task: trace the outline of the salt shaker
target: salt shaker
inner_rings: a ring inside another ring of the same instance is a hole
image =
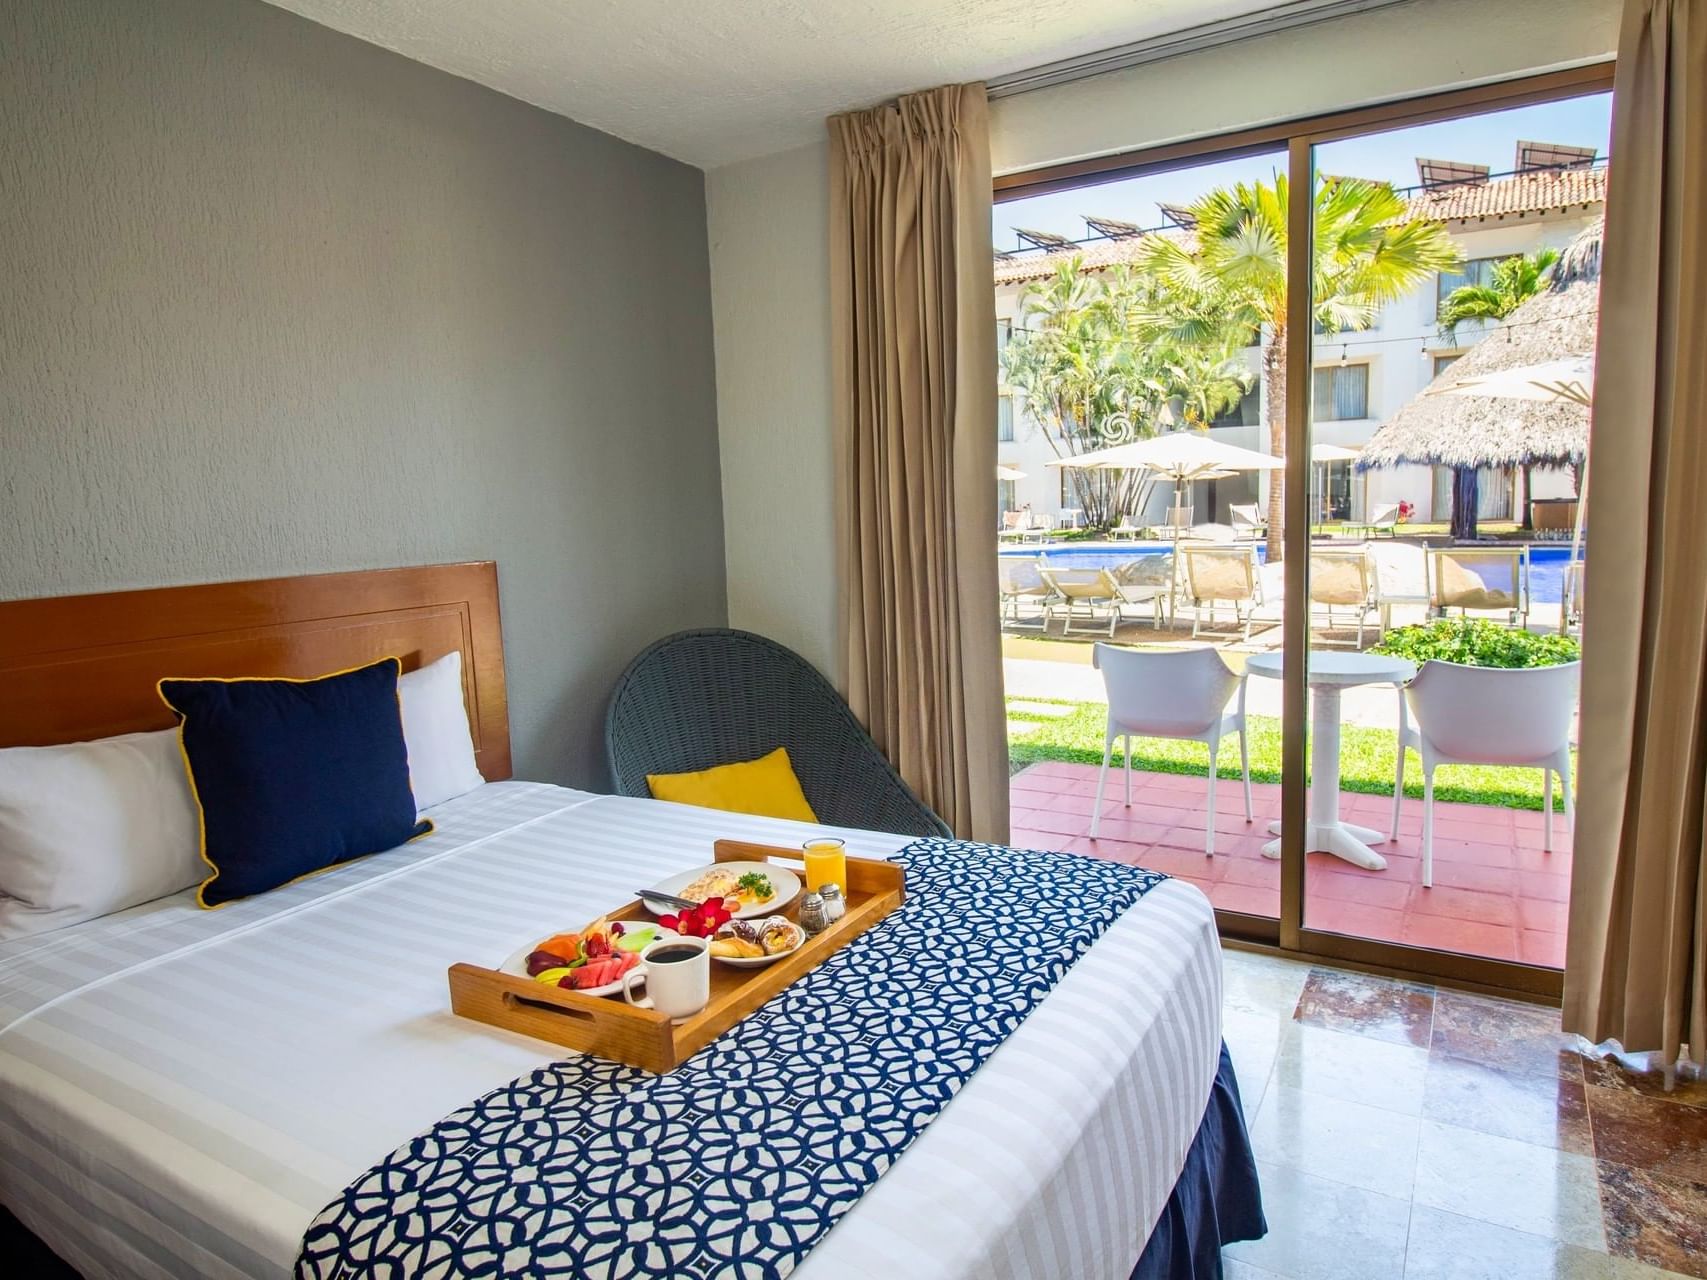
[[[800,901],[798,919],[801,928],[809,935],[817,934],[827,928],[830,921],[827,914],[825,897],[818,892],[809,892]]]
[[[826,924],[834,924],[846,914],[846,903],[840,886],[832,881],[820,887],[819,893],[822,898]]]

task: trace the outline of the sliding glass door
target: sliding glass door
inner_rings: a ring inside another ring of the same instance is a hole
[[[1578,502],[1587,478],[1587,373],[1569,364],[1592,352],[1611,69],[1602,66],[999,181],[995,226],[1003,408],[997,423],[1003,514],[998,536],[1016,842],[1153,865],[1200,885],[1228,934],[1326,958],[1545,994],[1558,991],[1569,875],[1576,652],[1586,554]],[[1564,361],[1539,384],[1523,370]]]

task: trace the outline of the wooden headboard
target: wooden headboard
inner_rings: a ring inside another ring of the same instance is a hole
[[[156,695],[155,681],[166,676],[315,676],[395,655],[409,671],[457,649],[463,653],[464,690],[480,771],[490,781],[511,777],[511,760],[496,565],[487,561],[0,602],[0,746],[49,745],[172,726],[176,720]]]

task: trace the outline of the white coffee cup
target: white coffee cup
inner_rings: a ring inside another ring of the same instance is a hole
[[[648,945],[640,954],[641,964],[623,976],[623,994],[628,1003],[653,1009],[674,1019],[685,1019],[703,1010],[709,1002],[709,939],[689,936],[678,936],[658,940]],[[659,952],[667,954],[690,948],[694,954],[677,959],[657,959]],[[637,1001],[632,987],[636,980],[644,980],[647,994]]]

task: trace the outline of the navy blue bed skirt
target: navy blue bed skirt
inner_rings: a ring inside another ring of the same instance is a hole
[[[1230,1242],[1259,1239],[1267,1232],[1254,1156],[1248,1137],[1237,1081],[1225,1043],[1204,1116],[1187,1155],[1183,1170],[1131,1276],[1131,1280],[1222,1280],[1221,1248]]]

